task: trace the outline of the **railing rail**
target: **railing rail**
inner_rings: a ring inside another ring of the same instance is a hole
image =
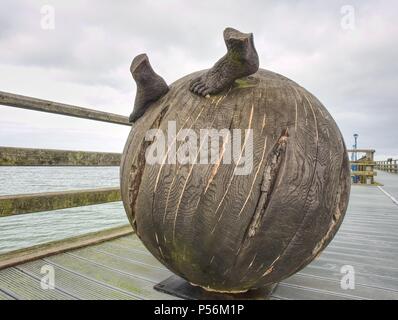
[[[0,196],[0,217],[70,208],[117,201],[121,201],[120,188],[104,188],[68,191]],[[26,148],[0,147],[0,166],[120,166],[121,153],[113,153]],[[119,237],[133,232],[130,225],[106,230],[44,244],[29,248],[23,249],[0,255],[0,269],[9,266],[53,254]],[[0,91],[0,105],[50,113],[122,125],[131,126],[127,117],[120,115],[81,107],[9,93]]]
[[[0,270],[9,267],[17,265],[56,254],[83,247],[90,245],[93,245],[131,234],[134,232],[130,225],[123,225],[121,226],[99,231],[89,233],[69,238],[36,245],[31,247],[0,254]]]
[[[12,195],[0,196],[0,218],[7,216],[39,212],[91,205],[119,201],[121,200],[120,190],[117,186],[116,188],[103,188],[79,190],[56,192],[52,192]]]
[[[376,161],[376,169],[389,172],[392,173],[398,173],[398,160],[396,159],[387,159],[389,160],[380,161]]]
[[[44,149],[18,148],[10,147],[0,147],[0,166],[119,166],[121,159],[121,153],[92,152],[84,151],[72,151],[66,150]]]
[[[120,189],[117,187],[55,192],[35,193],[31,194],[9,195],[0,196],[0,217],[22,214],[39,212],[83,206],[112,202],[121,200]],[[115,153],[80,151],[45,149],[20,148],[10,147],[0,147],[0,166],[119,166],[121,159],[121,153]],[[111,123],[131,126],[127,117],[120,115],[61,103],[24,96],[0,91],[0,105],[8,106],[80,118]]]
[[[39,99],[21,95],[0,91],[0,105],[13,107],[50,113],[86,119],[99,121],[123,125],[132,126],[129,122],[128,117],[116,114],[96,110],[72,105],[55,102],[47,100]]]

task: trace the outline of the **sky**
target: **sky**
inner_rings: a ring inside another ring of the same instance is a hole
[[[188,1],[184,0],[108,1],[101,0],[65,1],[2,0],[0,15],[0,91],[8,92],[96,109],[128,116],[132,111],[136,87],[129,71],[130,62],[138,54],[146,52],[154,69],[170,84],[188,73],[211,67],[226,51],[222,33],[225,27],[233,27],[244,32],[253,32],[255,44],[260,60],[260,67],[280,73],[295,81],[317,96],[336,120],[348,147],[352,146],[354,133],[360,134],[358,147],[376,149],[376,159],[398,158],[398,1],[349,1],[250,1],[218,0]],[[13,108],[0,105],[0,146],[5,146],[95,151],[122,152],[130,127]]]

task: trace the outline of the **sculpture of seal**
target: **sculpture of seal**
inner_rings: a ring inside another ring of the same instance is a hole
[[[254,74],[259,69],[259,59],[254,45],[252,33],[244,33],[232,28],[226,28],[223,34],[225,43],[227,47],[227,52],[221,59],[217,61],[215,65],[204,74],[196,78],[191,82],[190,89],[193,92],[199,95],[205,96],[218,93],[230,87],[236,79]]]
[[[137,85],[137,89],[134,106],[134,109],[129,118],[129,121],[133,123],[142,116],[150,105],[168,92],[169,88],[165,81],[162,77],[155,73],[150,64],[146,54],[140,54],[133,59],[130,69],[132,75]]]
[[[258,57],[254,48],[252,35],[227,28],[223,34],[229,52],[209,70],[198,71],[185,76],[171,84],[168,93],[149,105],[142,103],[165,92],[165,85],[154,76],[146,57],[133,59],[133,75],[138,81],[137,106],[144,106],[145,113],[133,126],[127,140],[121,161],[121,195],[127,216],[136,234],[150,252],[166,267],[185,281],[212,292],[235,294],[264,288],[270,293],[275,284],[297,272],[317,257],[333,238],[342,223],[348,204],[351,182],[348,154],[342,134],[329,112],[317,98],[297,83],[279,74],[258,67]],[[206,142],[200,140],[202,129],[213,132],[217,142],[213,149],[210,136],[210,151],[201,157]],[[218,154],[217,161],[200,161],[207,157],[211,160],[212,149]],[[185,155],[188,150],[189,162],[180,161],[174,155]],[[251,169],[242,174],[238,172],[247,163]],[[155,84],[145,82],[149,69],[150,79],[155,79]],[[148,139],[148,132],[157,132],[153,140]],[[155,94],[146,90],[153,85]],[[187,145],[197,145],[192,151]],[[211,93],[210,99],[203,97]]]

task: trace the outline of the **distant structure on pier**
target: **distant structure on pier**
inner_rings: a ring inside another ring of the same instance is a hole
[[[376,163],[374,160],[375,149],[358,149],[358,140],[359,134],[356,133],[353,135],[354,139],[354,143],[352,149],[348,149],[348,152],[352,154],[350,158],[352,183],[355,184],[361,184],[372,185],[376,184],[374,178],[377,174],[374,170]]]

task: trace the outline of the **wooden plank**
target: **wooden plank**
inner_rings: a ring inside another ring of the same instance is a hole
[[[81,300],[129,300],[134,299],[134,297],[118,290],[105,286],[69,271],[63,269],[46,261],[39,259],[39,260],[20,265],[16,268],[36,278],[39,278],[43,277],[41,270],[43,266],[50,266],[54,269],[55,281],[55,286],[61,290],[67,292]]]
[[[28,300],[75,300],[76,298],[55,288],[51,290],[46,290],[41,287],[39,280],[34,278],[23,272],[14,268],[8,268],[0,271],[0,288],[8,293],[17,299]]]
[[[349,300],[349,297],[344,297],[328,292],[321,290],[313,290],[310,288],[288,285],[289,284],[279,283],[271,297],[280,299],[299,300]]]
[[[119,188],[96,188],[98,189],[77,190],[73,191],[53,192],[38,193],[15,195],[0,196],[0,217],[15,215],[38,212],[48,211],[75,207],[91,205],[104,203],[120,201],[121,197]]]
[[[365,162],[361,161],[361,162],[350,161],[351,166],[352,165],[363,166],[376,166],[376,163],[374,162]]]
[[[326,251],[325,252],[337,254],[347,255],[360,256],[371,258],[389,260],[393,262],[396,261],[398,254],[395,252],[380,251],[370,250],[367,251],[365,250],[352,249],[348,247],[338,247],[329,245]],[[376,259],[375,262],[377,261]],[[388,260],[387,263],[388,265]]]
[[[152,266],[145,263],[141,263],[141,259],[139,259],[139,256],[135,257],[135,260],[129,259],[119,255],[114,254],[100,250],[95,250],[91,247],[87,247],[73,252],[67,252],[74,256],[86,259],[91,262],[99,264],[119,271],[124,273],[137,275],[136,276],[151,282],[155,284],[162,281],[170,276],[170,271],[164,268],[164,269],[157,268],[156,266],[161,266],[159,262],[158,262]],[[101,245],[98,246],[101,248]]]
[[[0,166],[120,166],[121,154],[117,153],[93,152],[47,149],[17,148],[12,147],[0,147]]]
[[[380,276],[373,274],[364,274],[359,272],[355,269],[355,283],[359,285],[363,285],[368,287],[372,287],[394,291],[394,292],[398,293],[398,279],[394,279],[390,277],[386,277]],[[334,266],[325,264],[326,267],[322,267],[310,265],[305,268],[297,273],[297,274],[324,278],[333,280],[340,281],[344,275],[340,270],[342,266],[340,265]]]
[[[55,265],[74,272],[92,280],[118,289],[124,292],[128,292],[134,295],[139,299],[173,299],[173,297],[161,293],[154,290],[153,287],[154,283],[138,277],[133,273],[122,272],[114,268],[99,264],[89,260],[78,257],[68,253],[47,258],[45,260]]]
[[[351,171],[351,176],[376,176],[377,174],[376,172],[370,171]]]
[[[144,247],[140,250],[135,246],[130,247],[126,248],[119,246],[112,241],[112,242],[103,243],[97,246],[92,246],[89,248],[85,248],[84,250],[94,249],[97,253],[101,252],[110,255],[115,258],[120,258],[126,261],[148,266],[153,269],[156,269],[162,271],[168,271],[156,258],[147,251]],[[136,237],[135,234],[130,237]]]
[[[56,114],[92,120],[124,125],[131,126],[131,124],[126,116],[81,107],[40,99],[0,91],[0,105],[2,105],[19,108]]]
[[[381,267],[375,264],[371,265],[367,264],[359,263],[354,260],[343,260],[324,258],[321,257],[313,261],[310,265],[311,267],[329,269],[327,268],[332,268],[340,272],[342,266],[347,265],[352,265],[355,269],[355,273],[365,274],[370,276],[379,277],[383,277],[387,279],[393,279],[398,280],[398,270],[385,267]],[[340,280],[341,278],[343,274],[340,274]],[[395,287],[395,290],[398,290],[398,287]]]
[[[0,288],[0,301],[5,300],[15,300],[15,298],[5,292],[3,292]]]
[[[342,274],[340,279],[327,279],[320,277],[316,277],[312,275],[296,274],[282,281],[282,283],[290,285],[294,285],[302,287],[320,290],[328,292],[344,297],[348,297],[354,299],[367,299],[390,300],[398,300],[398,292],[389,290],[366,286],[355,283],[355,290],[346,290],[341,288],[340,281],[343,275]]]
[[[99,243],[120,237],[132,233],[132,228],[128,225],[86,234],[79,236],[47,243],[34,246],[29,248],[21,249],[0,255],[0,269],[12,266],[52,255],[70,250],[87,246]]]
[[[373,153],[376,151],[373,149],[347,149],[347,152],[355,152],[366,153],[368,152]]]

